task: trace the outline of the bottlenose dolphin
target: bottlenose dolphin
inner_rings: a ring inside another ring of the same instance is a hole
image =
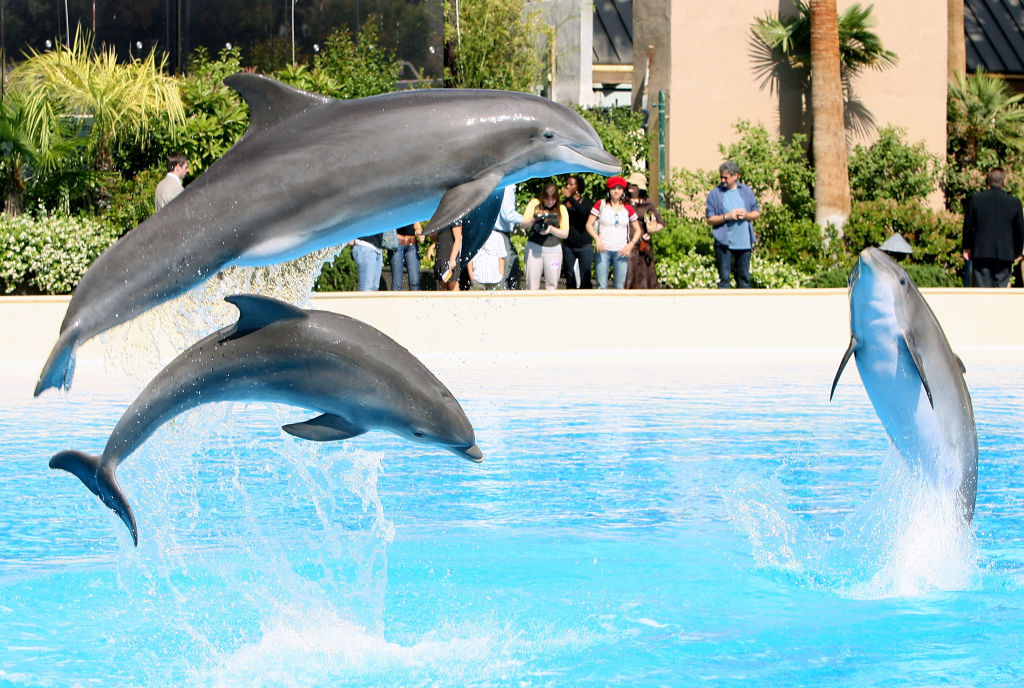
[[[187,349],[159,372],[118,420],[100,457],[76,451],[63,451],[53,456],[48,465],[73,473],[126,523],[137,546],[136,519],[114,476],[118,466],[163,424],[187,410],[210,402],[248,400],[284,403],[317,411],[321,414],[309,420],[284,426],[286,432],[304,439],[321,442],[348,439],[373,429],[384,429],[415,441],[437,445],[474,462],[482,461],[472,425],[452,393],[416,357],[380,331],[354,318],[323,311],[305,310],[271,298],[253,295],[235,295],[225,298],[240,310],[237,322],[214,333]]]
[[[570,109],[537,96],[500,91],[445,89],[413,90],[347,101],[335,100],[301,91],[260,75],[238,73],[224,80],[250,104],[250,126],[241,140],[169,204],[119,240],[90,266],[72,296],[57,342],[41,372],[35,395],[51,387],[71,387],[76,349],[83,342],[193,288],[229,265],[268,265],[430,217],[426,232],[455,224],[505,186],[533,178],[575,171],[612,174],[620,170],[619,161],[606,152],[592,126]]]
[[[854,354],[861,379],[870,400],[893,443],[907,461],[919,467],[941,487],[958,490],[967,523],[973,518],[977,483],[978,440],[971,398],[964,377],[964,366],[952,350],[936,317],[905,271],[880,250],[872,247],[863,251],[848,281],[851,317],[851,339],[832,384],[831,398],[847,362]]]

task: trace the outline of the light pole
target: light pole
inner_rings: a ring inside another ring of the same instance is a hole
[[[292,65],[294,68],[296,64],[295,55],[295,0],[292,0],[291,5],[291,43]]]

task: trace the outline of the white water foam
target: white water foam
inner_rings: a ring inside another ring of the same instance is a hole
[[[778,477],[743,475],[722,495],[732,522],[750,541],[757,566],[782,570],[811,587],[829,590],[843,597],[866,599],[921,596],[937,592],[976,589],[980,584],[978,548],[971,526],[964,521],[957,492],[940,489],[903,461],[895,450],[891,450],[881,469],[878,488],[867,501],[835,521],[835,514],[806,517],[789,509],[791,499]],[[826,519],[828,526],[815,527]]]

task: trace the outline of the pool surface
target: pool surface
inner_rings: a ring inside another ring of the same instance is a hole
[[[482,357],[427,360],[466,408],[486,459],[480,466],[382,432],[320,446],[284,435],[279,425],[309,417],[305,411],[261,404],[205,406],[170,423],[120,467],[118,476],[140,522],[137,550],[120,520],[72,476],[46,468],[49,455],[66,448],[98,453],[133,392],[97,377],[77,379],[72,394],[30,398],[33,371],[8,371],[0,401],[0,686],[425,686],[429,685],[528,686],[803,686],[1010,685],[1024,673],[1019,641],[1024,631],[1024,443],[1019,434],[1024,368],[991,366],[968,370],[981,442],[977,512],[971,529],[956,523],[948,495],[933,494],[896,458],[855,374],[846,374],[830,404],[829,385],[842,350],[833,360],[709,370],[696,359],[674,365],[575,367],[532,363],[517,369]]]

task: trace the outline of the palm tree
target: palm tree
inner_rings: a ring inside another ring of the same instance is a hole
[[[97,170],[112,171],[114,166],[111,152],[119,139],[140,140],[156,118],[167,115],[173,128],[184,122],[184,110],[175,78],[162,73],[166,63],[166,55],[158,61],[152,50],[146,57],[124,64],[118,63],[113,47],[93,52],[91,36],[79,29],[71,46],[67,48],[58,44],[55,49],[42,53],[32,52],[28,58],[11,72],[10,81],[13,86],[22,88],[34,97],[41,94],[69,113],[86,116],[89,121],[90,150]]]
[[[40,94],[29,94],[17,89],[7,89],[0,105],[0,152],[4,153],[0,167],[0,189],[4,203],[4,213],[17,216],[22,210],[26,181],[33,176],[52,175],[66,167],[68,163],[85,144],[85,140],[72,134],[67,124],[52,107],[52,102]],[[64,169],[64,179],[69,180],[76,175],[73,169]]]
[[[947,61],[948,79],[952,80],[958,75],[964,74],[966,69],[966,50],[964,30],[964,0],[947,0]]]
[[[986,73],[979,68],[974,74],[968,75],[959,72],[950,83],[948,93],[948,136],[954,156],[961,166],[971,166],[976,163],[980,147],[992,148],[1001,153],[1011,150],[1024,148],[1024,95],[1013,93],[1011,88],[1003,79]]]
[[[801,113],[805,122],[811,118],[811,29],[810,6],[807,0],[794,0],[795,16],[785,20],[770,13],[755,20],[751,27],[750,54],[756,74],[762,79],[762,86],[770,88],[774,93],[790,74],[798,81],[805,96]],[[837,16],[840,68],[844,101],[844,124],[847,129],[865,135],[875,126],[871,115],[855,97],[852,86],[856,76],[867,69],[884,70],[896,65],[899,57],[884,47],[879,37],[873,30],[872,5],[865,7],[856,2]],[[805,127],[812,128],[809,121]]]
[[[813,151],[815,163],[815,222],[823,228],[830,224],[838,228],[840,236],[850,211],[850,194],[844,121],[843,93],[838,20],[835,0],[810,0],[810,46],[811,110],[813,114]]]

